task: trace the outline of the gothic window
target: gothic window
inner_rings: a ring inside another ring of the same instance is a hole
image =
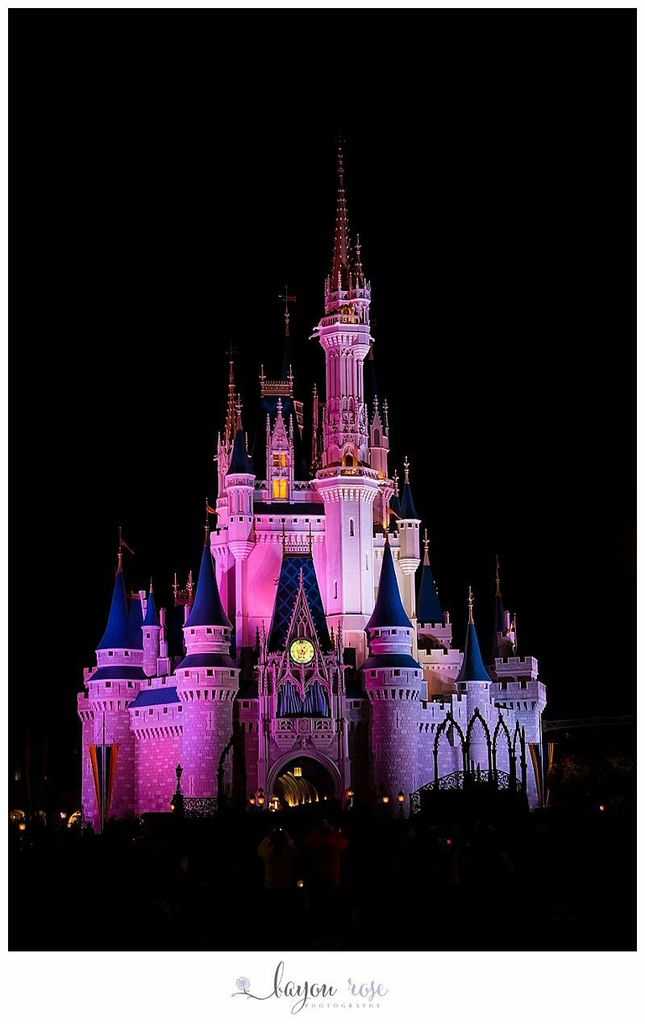
[[[374,432],[374,446],[379,446],[380,444],[380,433],[377,429]]]
[[[287,468],[287,457],[286,453],[273,453],[273,466],[281,468]]]

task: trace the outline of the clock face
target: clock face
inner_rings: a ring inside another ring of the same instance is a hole
[[[315,651],[313,643],[307,638],[298,638],[293,641],[290,647],[290,655],[293,661],[299,664],[305,665],[311,662],[314,656]]]

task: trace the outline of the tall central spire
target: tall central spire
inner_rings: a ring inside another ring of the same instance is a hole
[[[337,153],[338,165],[337,163],[338,178],[336,220],[331,279],[331,291],[347,290],[349,286],[351,252],[345,183],[344,152],[342,143],[339,139]]]

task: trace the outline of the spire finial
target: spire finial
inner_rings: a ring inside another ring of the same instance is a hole
[[[394,488],[395,494],[398,498],[399,492],[399,478],[398,469],[395,469],[394,476]]]
[[[338,179],[336,221],[331,278],[331,291],[341,290],[349,286],[349,272],[350,268],[349,247],[349,230],[344,178],[345,172],[343,142],[339,132],[337,147],[337,167]]]
[[[296,295],[289,295],[288,286],[285,282],[284,293],[279,295],[278,298],[284,301],[284,338],[290,338],[290,318],[289,305],[296,302]]]
[[[173,583],[173,592],[175,600],[176,601],[178,594],[178,586],[177,573],[175,570],[174,574]]]
[[[152,594],[153,592],[153,579],[151,575],[150,579],[149,590],[149,594]]]
[[[406,454],[404,461],[404,475],[405,483],[409,485],[409,473],[410,463]]]
[[[472,588],[469,584],[468,593],[468,598],[469,618],[468,620],[469,624],[474,624],[473,610],[474,606],[474,598]]]
[[[229,365],[228,395],[225,428],[225,442],[232,443],[235,429],[235,410],[236,398],[235,383],[234,362],[233,355],[235,350],[232,341],[230,341],[227,350]]]
[[[284,518],[283,517],[282,524],[282,538],[283,554],[287,553],[286,552],[286,530]]]
[[[204,541],[204,547],[207,547],[209,544],[209,532],[210,534],[209,515],[210,509],[208,497],[207,495],[205,498],[205,519],[204,528],[205,532]]]
[[[118,562],[117,567],[117,574],[122,571],[123,551],[127,551],[129,554],[134,555],[134,552],[124,539],[122,533],[122,528],[119,524],[118,531],[119,537],[117,555]]]
[[[430,565],[429,552],[429,548],[430,542],[428,534],[427,527],[424,532],[423,540],[424,550],[424,565]]]
[[[499,557],[500,556],[496,555],[496,597],[501,597],[501,589],[500,566],[500,562]]]

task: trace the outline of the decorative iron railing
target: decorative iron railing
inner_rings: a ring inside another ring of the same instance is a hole
[[[501,791],[522,792],[522,782],[503,770],[478,770],[472,771],[459,770],[424,785],[410,795],[410,813],[415,814],[421,810],[422,794],[442,791],[461,790],[480,786]]]
[[[216,797],[184,797],[184,813],[186,818],[206,818],[214,816],[216,814],[218,803]]]

